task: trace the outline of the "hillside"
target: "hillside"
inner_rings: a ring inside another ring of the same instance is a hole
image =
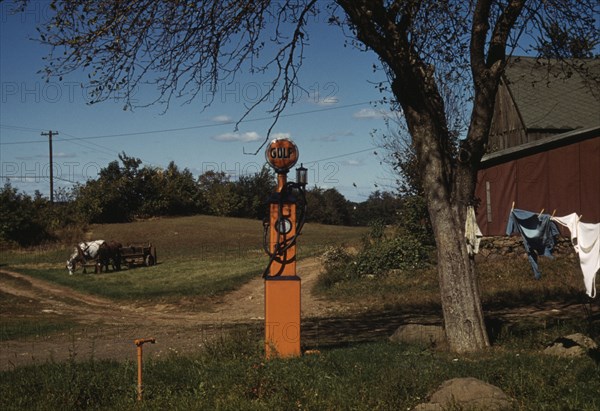
[[[259,329],[263,315],[263,281],[260,275],[268,260],[262,249],[262,222],[252,220],[203,216],[157,219],[124,224],[93,225],[84,239],[118,240],[123,244],[151,242],[157,247],[158,264],[152,267],[139,267],[99,274],[82,274],[80,270],[70,277],[63,265],[72,247],[63,246],[4,252],[0,272],[0,308],[2,312],[0,346],[2,369],[48,359],[65,360],[74,349],[81,358],[130,358],[132,339],[152,335],[160,342],[154,353],[158,356],[197,349],[205,338],[222,332],[233,324],[244,324],[254,329]],[[300,260],[297,270],[303,281],[302,311],[305,317],[320,317],[347,312],[349,304],[327,303],[312,295],[312,285],[320,271],[320,261],[313,256],[329,244],[357,245],[366,229],[360,228],[307,224],[300,240]]]
[[[53,247],[3,252],[0,270],[0,359],[3,369],[48,360],[103,358],[132,359],[134,354],[133,338],[154,337],[159,341],[149,354],[156,358],[193,351],[235,329],[247,330],[259,340],[264,328],[262,271],[268,261],[262,248],[262,222],[242,219],[197,216],[182,218],[156,219],[125,224],[97,225],[90,228],[87,239],[100,238],[126,243],[151,241],[158,249],[158,264],[151,267],[127,268],[118,272],[68,275],[64,265],[72,246]],[[340,283],[328,292],[316,294],[312,287],[323,268],[318,257],[327,245],[358,246],[366,229],[308,224],[300,238],[300,259],[297,272],[302,279],[302,339],[304,347],[324,347],[344,343],[385,339],[399,324],[416,322],[434,324],[441,322],[435,268],[423,268],[389,275],[375,281],[369,276],[354,281]],[[527,317],[535,323],[552,324],[567,320],[594,321],[596,310],[586,311],[576,261],[568,259],[544,266],[544,281],[533,280],[526,260],[489,261],[480,265],[480,278],[486,314],[507,328]]]

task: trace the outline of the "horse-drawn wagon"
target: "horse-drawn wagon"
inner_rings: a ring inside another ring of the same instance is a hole
[[[157,258],[156,248],[150,243],[145,244],[132,244],[126,247],[120,247],[121,262],[130,268],[139,265],[152,266],[156,264]]]
[[[112,263],[113,271],[119,271],[124,263],[129,269],[137,265],[152,266],[156,264],[157,260],[156,248],[150,243],[138,244],[134,244],[124,247],[119,243],[114,241],[106,242],[103,240],[94,240],[96,241],[82,242],[76,246],[73,253],[67,262],[67,268],[71,275],[79,264],[83,269],[83,273],[86,273],[88,267],[93,267],[96,273],[108,270],[109,263]]]

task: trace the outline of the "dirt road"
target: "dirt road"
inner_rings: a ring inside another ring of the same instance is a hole
[[[213,302],[210,311],[197,311],[190,299],[182,299],[178,304],[136,304],[116,302],[105,298],[82,293],[66,287],[7,270],[0,270],[0,291],[21,303],[21,314],[30,317],[32,313],[41,320],[68,319],[78,325],[69,331],[0,342],[0,369],[3,370],[37,362],[62,361],[72,357],[78,359],[97,358],[134,359],[135,352],[134,339],[144,337],[155,337],[158,343],[147,350],[153,356],[160,357],[166,355],[194,351],[216,335],[227,332],[234,326],[247,325],[249,329],[258,330],[264,320],[263,279],[257,278]],[[320,269],[320,263],[315,257],[299,261],[297,269],[302,279],[302,318],[335,317],[353,310],[353,306],[328,303],[314,296],[311,290]],[[6,312],[2,315],[16,315]]]
[[[204,345],[219,340],[214,338],[229,333],[234,328],[260,336],[264,329],[263,279],[257,277],[240,288],[212,302],[209,310],[198,310],[193,300],[184,298],[176,304],[123,303],[78,292],[68,288],[7,270],[0,270],[0,301],[1,315],[13,317],[17,323],[19,316],[33,317],[43,322],[71,322],[74,326],[63,332],[45,333],[16,340],[0,341],[0,371],[30,364],[51,361],[98,359],[135,360],[134,338],[156,337],[157,343],[145,349],[145,356],[157,358],[196,351]],[[379,307],[365,307],[362,302],[334,303],[320,299],[311,292],[321,267],[318,258],[308,258],[298,262],[297,270],[302,280],[302,344],[312,348],[386,338],[400,325],[408,322],[441,323],[441,314],[434,312],[385,312]],[[512,320],[525,317],[542,319],[563,316],[572,318],[584,316],[581,305],[549,303],[542,306],[515,309],[492,313],[494,317]]]

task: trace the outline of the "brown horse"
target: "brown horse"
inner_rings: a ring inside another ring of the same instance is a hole
[[[112,262],[113,271],[119,271],[121,268],[121,252],[122,244],[118,242],[114,241],[106,242],[100,245],[98,252],[98,267],[100,272],[104,271],[102,270],[108,271],[108,265]]]

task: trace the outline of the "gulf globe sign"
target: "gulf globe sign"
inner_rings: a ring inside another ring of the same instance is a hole
[[[271,141],[267,147],[265,154],[267,162],[279,173],[285,173],[296,164],[299,156],[299,152],[295,143],[288,139],[284,138],[279,138]]]

